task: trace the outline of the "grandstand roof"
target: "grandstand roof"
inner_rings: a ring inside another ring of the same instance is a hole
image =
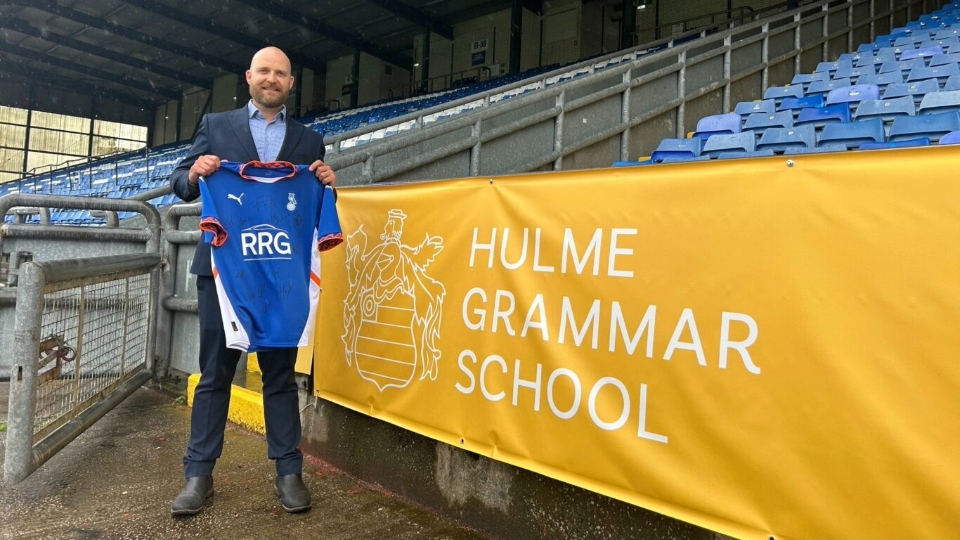
[[[35,82],[86,95],[94,93],[108,99],[146,108],[178,97],[197,88],[211,88],[213,79],[226,73],[243,73],[254,51],[268,44],[285,49],[295,64],[323,73],[327,61],[361,51],[403,68],[412,69],[413,38],[428,29],[452,40],[452,25],[511,7],[512,0],[61,0],[7,0],[0,7],[0,79]],[[523,0],[526,8],[539,12],[542,0]]]

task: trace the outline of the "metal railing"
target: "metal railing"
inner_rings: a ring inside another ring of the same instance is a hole
[[[159,247],[160,219],[157,210],[144,202],[119,200],[28,195],[10,195],[0,198],[0,217],[18,206],[57,207],[139,212],[147,219],[145,229],[96,229],[53,225],[0,224],[0,240],[6,237],[61,239],[107,239],[138,240],[143,243],[144,253],[24,263],[19,269],[12,351],[7,439],[4,463],[4,483],[13,484],[22,480],[152,376],[153,354],[155,347],[160,258]]]

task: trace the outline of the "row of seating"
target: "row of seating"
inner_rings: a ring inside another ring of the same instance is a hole
[[[858,49],[858,53],[845,53],[835,62],[820,62],[813,73],[796,75],[788,86],[767,88],[761,101],[737,103],[734,112],[707,116],[699,120],[695,131],[685,138],[664,138],[649,158],[636,162],[618,162],[613,165],[631,165],[786,154],[891,148],[960,143],[960,52],[951,49],[960,45],[960,5],[958,1],[925,18],[923,24],[911,24]]]
[[[898,118],[888,135],[883,120],[879,118],[848,123],[827,123],[819,130],[812,124],[789,127],[770,127],[762,131],[746,130],[733,134],[715,134],[707,137],[673,138],[663,139],[658,148],[650,157],[649,162],[653,163],[751,155],[766,155],[799,153],[809,151],[843,151],[853,149],[873,149],[924,146],[936,143],[943,144],[954,144],[960,142],[960,112],[951,112],[935,115]],[[910,122],[906,127],[902,122]],[[765,154],[753,154],[759,151]]]

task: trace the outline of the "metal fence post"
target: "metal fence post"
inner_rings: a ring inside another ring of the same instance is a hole
[[[14,335],[14,361],[11,368],[7,439],[4,466],[4,483],[15,484],[27,477],[35,468],[33,456],[34,413],[36,397],[36,383],[45,280],[43,269],[35,263],[27,263],[20,268],[21,277],[17,293],[17,305]]]

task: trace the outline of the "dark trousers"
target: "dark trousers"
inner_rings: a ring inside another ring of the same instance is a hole
[[[219,307],[216,285],[211,276],[197,276],[197,282],[200,334],[199,361],[201,376],[195,391],[191,419],[191,433],[184,459],[184,470],[186,478],[211,475],[217,459],[221,456],[232,383],[240,356],[240,351],[227,348]],[[294,376],[296,348],[257,352],[261,373],[268,458],[275,460],[277,475],[301,474],[303,455],[298,447],[301,439],[298,392]]]

